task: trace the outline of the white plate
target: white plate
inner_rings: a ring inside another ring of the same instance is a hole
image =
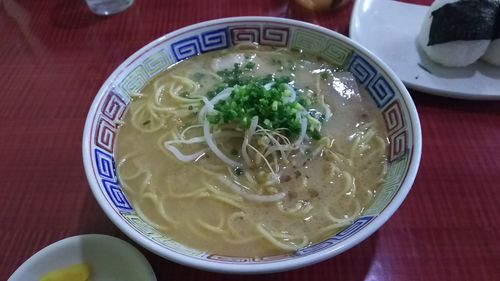
[[[353,10],[350,26],[350,37],[371,51],[391,67],[407,87],[424,92],[443,96],[467,99],[489,100],[500,99],[500,67],[496,67],[480,61],[463,68],[450,68],[438,65],[429,60],[417,46],[416,39],[422,22],[428,7],[389,0],[357,0]]]
[[[78,263],[85,263],[89,265],[92,271],[91,280],[94,281],[156,281],[156,278],[150,265],[146,259],[138,250],[128,243],[122,240],[110,236],[94,234],[89,234],[67,238],[50,245],[41,250],[24,262],[13,274],[7,281],[33,281],[37,280],[47,272]]]

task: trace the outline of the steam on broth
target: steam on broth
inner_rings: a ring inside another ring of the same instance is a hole
[[[209,252],[232,256],[259,257],[281,254],[302,248],[325,239],[352,223],[372,201],[385,174],[387,137],[381,117],[371,99],[358,89],[352,74],[333,68],[326,63],[299,52],[254,45],[203,54],[177,64],[163,72],[134,97],[119,130],[116,146],[117,173],[128,198],[140,216],[156,228],[175,240],[188,246]]]

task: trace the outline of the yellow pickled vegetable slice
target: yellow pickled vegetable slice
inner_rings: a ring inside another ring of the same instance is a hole
[[[90,267],[85,264],[75,264],[69,266],[52,271],[47,273],[40,278],[39,281],[88,281],[90,276]]]

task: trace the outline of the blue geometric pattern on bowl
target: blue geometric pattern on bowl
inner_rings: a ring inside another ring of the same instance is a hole
[[[359,83],[366,87],[375,102],[379,108],[383,107],[394,98],[395,92],[384,77],[370,64],[362,57],[358,55],[353,55],[351,62],[348,69],[357,79]]]
[[[117,208],[124,211],[131,211],[132,207],[127,200],[125,195],[121,189],[118,179],[115,172],[115,163],[114,159],[112,155],[98,149],[94,149],[97,169],[101,182],[108,196],[116,207]]]
[[[356,233],[360,230],[367,224],[375,218],[375,216],[364,216],[360,217],[349,226],[341,231],[335,235],[322,242],[296,251],[295,255],[300,256],[305,256],[319,251],[334,245],[344,240],[350,236]]]
[[[229,44],[227,28],[222,28],[203,32],[198,35],[191,36],[181,40],[172,43],[170,47],[173,54],[177,62],[205,52],[228,48]]]

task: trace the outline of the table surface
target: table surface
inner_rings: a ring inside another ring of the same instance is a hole
[[[309,21],[346,34],[352,7],[352,3],[339,10],[322,13],[301,13],[290,8],[287,0],[262,0],[242,1],[230,0],[194,1],[172,0],[136,0],[132,8],[115,16],[101,17],[91,14],[83,0],[24,1],[0,0],[0,81],[2,97],[0,110],[0,280],[6,280],[18,266],[38,250],[62,238],[85,233],[98,233],[112,235],[130,242],[142,251],[151,263],[159,280],[305,280],[458,280],[500,280],[500,101],[483,102],[448,99],[410,91],[420,115],[423,135],[423,154],[419,172],[410,194],[397,212],[379,231],[354,248],[336,257],[315,265],[289,272],[258,276],[234,276],[203,272],[175,264],[150,253],[131,241],[112,224],[93,198],[84,173],[81,152],[82,131],[87,111],[96,93],[108,75],[124,60],[143,45],[164,34],[189,24],[222,17],[246,15],[263,15],[295,18]],[[429,5],[430,0],[405,1]]]

